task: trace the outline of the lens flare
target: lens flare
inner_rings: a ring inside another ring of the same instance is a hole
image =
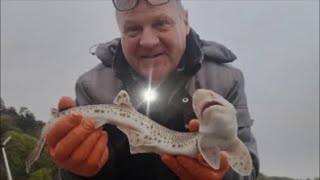
[[[156,100],[157,96],[157,95],[155,91],[151,89],[148,89],[144,91],[143,94],[144,100],[148,102],[152,102],[152,101]]]

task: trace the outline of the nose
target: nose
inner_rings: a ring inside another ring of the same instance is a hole
[[[140,46],[147,48],[151,48],[155,46],[159,43],[159,38],[157,32],[156,32],[151,29],[144,29],[141,35],[140,40]]]

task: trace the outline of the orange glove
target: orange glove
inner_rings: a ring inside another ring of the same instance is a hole
[[[107,147],[107,142],[108,140],[107,133],[100,128],[95,130],[95,120],[84,120],[80,113],[74,113],[69,115],[62,117],[50,130],[47,135],[47,146],[51,157],[58,167],[74,173],[81,176],[90,177],[96,174],[102,167],[107,161],[109,157],[109,151]],[[75,103],[71,98],[67,97],[62,97],[59,102],[58,107],[59,111],[73,107],[75,107]]]
[[[161,156],[163,163],[167,165],[175,174],[179,176],[181,180],[221,180],[230,167],[228,163],[227,158],[224,154],[221,153],[220,164],[220,168],[219,170],[215,170],[205,163],[205,161],[201,155],[199,153],[198,160],[184,156],[176,156],[176,157],[169,155],[165,154]],[[197,120],[191,120],[189,124],[189,130],[193,132],[198,131],[199,127],[199,121]]]

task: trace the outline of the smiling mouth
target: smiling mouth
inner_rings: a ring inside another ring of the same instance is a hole
[[[141,57],[145,59],[154,58],[158,57],[159,56],[163,54],[161,53],[156,53],[158,54],[150,55],[142,55]]]

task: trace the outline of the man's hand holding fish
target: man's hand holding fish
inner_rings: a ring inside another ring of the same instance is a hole
[[[62,117],[50,130],[47,135],[47,145],[49,153],[55,163],[61,168],[74,173],[78,175],[89,177],[95,175],[99,171],[109,158],[109,151],[107,145],[108,138],[107,133],[100,128],[96,129],[94,120],[84,120],[80,113],[74,113]],[[71,98],[67,97],[61,98],[58,107],[59,111],[75,107],[75,103]]]

